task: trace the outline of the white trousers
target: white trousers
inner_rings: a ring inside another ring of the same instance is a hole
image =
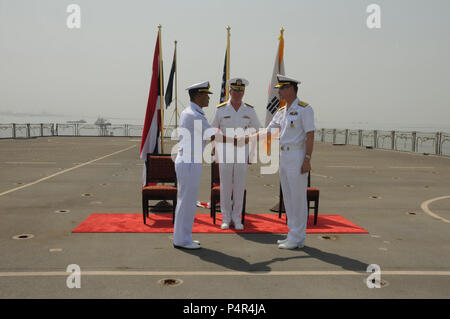
[[[282,190],[289,231],[287,238],[289,241],[303,245],[306,237],[306,229],[308,212],[307,211],[307,178],[308,174],[301,174],[301,167],[303,163],[305,155],[304,149],[296,150],[280,151],[280,171],[279,169]]]
[[[247,163],[219,163],[220,183],[220,205],[222,216],[222,222],[230,223],[232,221],[236,224],[241,223],[241,215],[242,211],[247,169],[248,165]]]
[[[202,170],[202,163],[184,163],[178,160],[178,157],[175,164],[175,168],[177,177],[177,204],[175,214],[175,219],[173,239],[173,244],[180,246],[188,245],[192,243],[192,231],[195,215]]]

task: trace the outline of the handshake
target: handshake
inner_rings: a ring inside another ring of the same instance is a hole
[[[215,135],[212,136],[212,140],[220,141],[223,143],[233,143],[235,147],[236,146],[241,146],[249,143],[251,137],[257,136],[259,134],[255,134],[251,136],[235,136],[234,138],[223,135],[219,130]]]
[[[233,140],[234,144],[234,146],[238,146],[238,145],[240,146],[244,144],[248,144],[249,142],[249,136],[238,136],[240,137],[235,136]]]

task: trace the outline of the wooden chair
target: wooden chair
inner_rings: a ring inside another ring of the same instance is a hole
[[[211,188],[210,211],[210,215],[213,219],[214,225],[216,222],[216,206],[220,201],[220,181],[219,164],[213,161],[211,164]],[[244,193],[243,206],[241,216],[241,223],[244,224],[245,217],[246,203],[246,189],[244,189]]]
[[[170,154],[147,154],[147,159],[145,163],[146,169],[146,185],[142,187],[142,204],[144,225],[146,222],[146,217],[149,217],[149,209],[148,200],[173,200],[173,216],[172,220],[174,223],[175,217],[175,212],[177,201],[177,182],[175,169],[175,165]],[[175,185],[156,185],[156,183],[172,183]]]
[[[318,224],[317,223],[319,204],[319,198],[320,192],[318,188],[316,188],[310,187],[310,173],[308,173],[308,181],[307,194],[308,214],[309,216],[309,211],[310,209],[314,209],[314,225]],[[281,183],[280,184],[280,189],[279,210],[279,218],[281,218],[282,212],[285,211],[282,192]],[[311,207],[310,203],[313,202],[315,206]],[[287,215],[286,217],[286,222],[287,220]]]

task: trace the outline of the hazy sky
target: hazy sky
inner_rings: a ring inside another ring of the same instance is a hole
[[[438,125],[450,127],[450,0],[389,0],[345,0],[224,1],[206,0],[179,1],[117,0],[0,0],[0,112],[39,113],[43,112],[80,117],[122,118],[118,122],[143,121],[147,102],[153,56],[158,24],[162,24],[162,40],[165,78],[167,82],[173,55],[174,40],[178,40],[178,86],[179,106],[189,104],[184,88],[193,83],[209,80],[215,93],[206,112],[209,120],[219,100],[226,40],[226,26],[231,25],[231,77],[242,76],[250,81],[244,100],[256,106],[260,121],[264,122],[267,92],[276,53],[280,27],[285,27],[285,62],[286,74],[302,81],[299,97],[313,106],[318,124],[325,127],[344,127],[349,123],[361,122],[373,126],[400,125]],[[73,3],[81,6],[81,29],[67,29],[67,6]],[[373,3],[381,6],[381,29],[369,29],[366,24],[368,5]],[[172,111],[172,105],[166,113],[166,119]]]

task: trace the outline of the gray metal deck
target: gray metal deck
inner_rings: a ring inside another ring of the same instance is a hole
[[[275,241],[285,236],[273,234],[194,234],[194,238],[201,240],[203,249],[190,252],[172,248],[171,234],[135,234],[74,233],[70,232],[92,213],[140,213],[142,161],[138,158],[140,139],[128,137],[44,137],[31,139],[0,139],[0,298],[291,298],[450,298],[450,157],[372,149],[316,142],[313,157],[312,185],[321,189],[319,214],[339,214],[368,230],[370,234],[338,234],[327,240],[316,234],[308,234],[305,249],[287,251],[278,249]],[[259,165],[252,165],[247,176],[247,213],[267,213],[278,200],[279,175],[259,175]],[[366,284],[368,264],[378,264],[381,269],[382,288],[369,289]],[[68,289],[66,268],[70,264],[78,264],[82,271],[81,288]],[[209,168],[204,165],[199,200],[209,201]],[[180,279],[182,283],[176,286],[163,286],[158,281],[166,278]],[[16,240],[11,237],[22,234],[33,234],[34,238]],[[198,213],[209,213],[208,209],[198,208]],[[69,210],[69,213],[55,213],[59,210]]]

